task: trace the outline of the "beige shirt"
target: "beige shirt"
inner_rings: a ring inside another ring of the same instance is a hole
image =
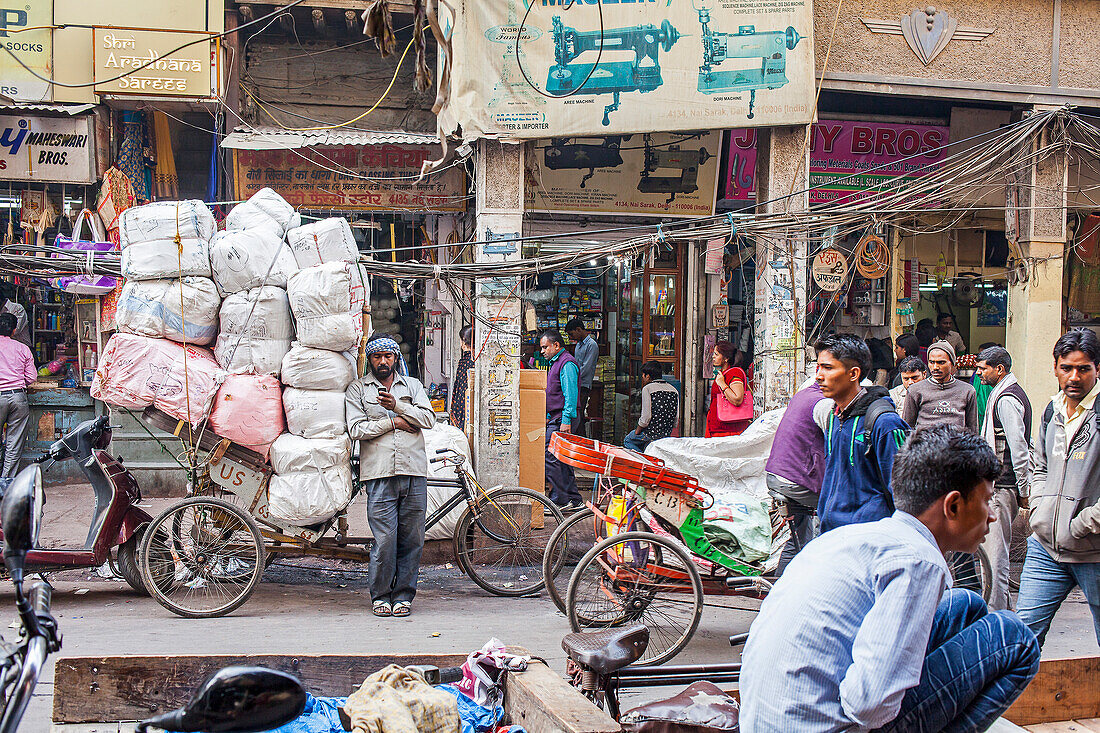
[[[1068,455],[1069,447],[1078,430],[1084,422],[1084,416],[1093,410],[1094,404],[1100,392],[1100,380],[1078,405],[1071,415],[1068,411],[1068,406],[1064,392],[1060,391],[1053,399],[1055,406],[1063,416],[1065,427],[1066,454]]]
[[[428,476],[428,468],[425,443],[422,431],[435,425],[435,414],[422,384],[415,378],[396,374],[389,390],[397,402],[394,411],[386,410],[379,402],[379,389],[383,385],[369,372],[367,375],[351,383],[347,389],[345,398],[347,428],[351,439],[360,441],[360,478],[366,480],[398,476]],[[414,433],[395,428],[394,417],[401,417],[421,430]]]

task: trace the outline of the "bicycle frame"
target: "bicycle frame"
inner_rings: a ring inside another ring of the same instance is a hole
[[[465,500],[474,520],[480,530],[495,541],[506,544],[510,542],[510,539],[492,531],[483,524],[479,514],[475,509],[477,505],[479,494],[492,504],[492,500],[471,472],[455,459],[447,459],[456,470],[456,480],[461,490],[455,493],[442,504],[426,521],[426,531],[438,523]],[[502,516],[510,522],[508,515],[502,511]],[[436,485],[443,483],[437,480]]]

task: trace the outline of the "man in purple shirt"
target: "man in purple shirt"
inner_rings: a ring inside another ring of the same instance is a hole
[[[17,322],[16,316],[3,312],[0,316],[0,424],[5,430],[3,465],[0,478],[11,478],[18,469],[26,438],[30,417],[26,388],[37,379],[33,356],[27,345],[12,338]]]

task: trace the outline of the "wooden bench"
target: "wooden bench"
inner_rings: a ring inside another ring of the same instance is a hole
[[[182,706],[206,677],[224,666],[244,664],[268,667],[294,674],[312,695],[324,697],[349,696],[367,676],[390,664],[453,667],[463,664],[467,655],[262,655],[61,657],[55,663],[52,733],[133,733],[134,722]],[[507,720],[524,726],[530,733],[618,733],[618,724],[578,693],[561,675],[539,662],[532,662],[527,671],[507,676],[504,706]]]
[[[991,733],[1005,733],[1022,730],[1034,733],[1100,733],[1100,657],[1079,658],[1041,661],[1039,673],[1003,717],[1012,725],[991,728]]]

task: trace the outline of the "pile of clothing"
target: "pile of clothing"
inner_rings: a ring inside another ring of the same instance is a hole
[[[106,345],[92,385],[92,396],[114,406],[137,410],[152,405],[174,417],[197,425],[205,421],[208,430],[269,458],[275,472],[269,484],[269,508],[274,518],[301,527],[325,521],[349,503],[353,487],[350,466],[351,445],[344,421],[344,390],[356,376],[356,353],[363,335],[363,304],[369,301],[368,279],[357,263],[358,251],[347,220],[334,218],[303,226],[294,208],[273,190],[265,188],[229,212],[224,230],[218,232],[211,209],[201,201],[158,202],[125,210],[118,219],[124,282],[116,318],[117,332]]]

